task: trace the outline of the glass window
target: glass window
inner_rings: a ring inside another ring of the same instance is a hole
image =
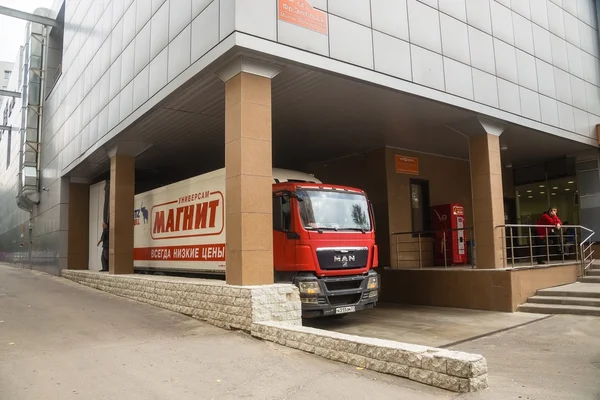
[[[290,202],[288,197],[284,196],[273,197],[273,229],[281,231],[287,231],[291,230],[291,215]]]
[[[316,229],[323,230],[347,230],[370,231],[371,225],[368,202],[366,196],[357,193],[341,192],[330,190],[302,190],[298,192],[300,212],[303,225],[308,230]]]
[[[423,180],[411,179],[410,183],[411,197],[411,207],[412,229],[413,232],[422,232],[431,230],[431,223],[429,191],[429,181]]]
[[[568,225],[580,225],[579,197],[576,178],[573,176],[521,185],[516,187],[517,205],[517,223],[524,225],[535,225],[543,213],[551,206],[558,208],[558,215],[563,223],[568,222]],[[519,244],[525,244],[528,242],[529,231],[527,228],[519,229]],[[530,234],[535,235],[535,230]]]

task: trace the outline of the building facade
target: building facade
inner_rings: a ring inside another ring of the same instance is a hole
[[[258,175],[266,179],[272,165],[313,172],[323,180],[365,188],[374,204],[383,264],[393,269],[418,268],[416,260],[400,256],[395,239],[400,234],[432,229],[424,210],[436,204],[457,203],[464,205],[467,223],[477,241],[477,268],[499,269],[507,265],[500,227],[507,223],[529,224],[551,204],[556,204],[569,222],[600,231],[600,185],[597,125],[600,121],[600,52],[596,4],[593,0],[151,0],[56,0],[52,10],[37,11],[59,22],[56,27],[30,23],[24,58],[13,70],[31,67],[33,58],[44,72],[36,88],[39,98],[22,108],[17,98],[0,144],[0,160],[7,160],[0,193],[0,243],[3,259],[53,273],[65,268],[87,268],[89,186],[110,179],[111,232],[122,236],[110,253],[117,272],[132,270],[130,230],[119,219],[131,215],[133,194],[224,166],[241,179],[227,188],[251,196],[251,190],[241,182]],[[253,282],[262,283],[261,272],[272,268],[272,247],[253,248],[251,244],[227,242],[228,248],[261,256]],[[257,235],[271,235],[270,216],[258,207],[231,212],[265,215],[254,229]],[[33,106],[42,110],[39,125],[22,116]],[[8,86],[21,92],[22,82],[14,72]],[[228,230],[245,229],[234,217],[227,221]],[[234,141],[228,140],[230,129],[238,129]],[[44,37],[43,46],[37,47],[35,37]],[[35,73],[25,79],[35,84]],[[407,168],[404,159],[418,165]]]
[[[13,70],[13,66],[14,64],[12,62],[0,61],[0,72],[2,73],[0,83],[0,89],[6,89],[8,86],[11,75]]]

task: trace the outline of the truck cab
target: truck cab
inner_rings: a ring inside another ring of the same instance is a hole
[[[312,176],[292,171],[274,170],[273,201],[273,237],[275,281],[295,284],[299,288],[302,305],[302,313],[305,318],[325,316],[343,316],[356,311],[374,307],[379,296],[379,275],[372,269],[378,266],[378,253],[375,241],[375,226],[371,204],[363,190],[343,186],[324,184]]]

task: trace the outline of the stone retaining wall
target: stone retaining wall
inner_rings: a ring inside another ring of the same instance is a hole
[[[149,275],[111,275],[104,273],[74,270],[62,270],[63,277],[90,287],[194,317],[224,329],[241,329],[256,337],[317,355],[332,360],[409,379],[455,392],[472,392],[487,388],[487,362],[481,355],[477,355],[391,341],[349,335],[301,326],[301,306],[298,290],[295,286],[282,284],[243,287],[226,285],[223,281],[183,278]]]
[[[110,293],[156,306],[196,318],[225,329],[238,329],[250,332],[253,323],[264,321],[283,321],[291,325],[301,325],[301,306],[298,289],[294,285],[280,284],[265,286],[231,286],[222,281],[149,275],[111,275],[104,273],[74,270],[62,270],[62,276],[75,282]]]
[[[403,343],[393,341],[355,336],[300,326],[293,326],[275,322],[261,322],[253,325],[252,332],[253,336],[307,352],[332,360],[375,371],[394,375],[455,392],[472,392],[482,390],[488,387],[487,376],[487,363],[485,358],[479,355]]]

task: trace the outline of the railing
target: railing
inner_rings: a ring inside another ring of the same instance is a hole
[[[548,225],[530,225],[509,224],[498,226],[502,242],[504,267],[511,267],[532,266],[536,264],[556,263],[561,264],[577,262],[580,266],[580,275],[584,275],[586,270],[593,264],[593,243],[592,239],[594,232],[588,228],[578,225],[565,225],[558,229],[554,226]],[[544,238],[538,236],[538,230],[543,230]]]
[[[429,267],[470,266],[475,267],[475,245],[472,226],[467,228],[413,232],[399,232],[391,234],[391,244],[395,258],[391,263],[394,268],[414,268],[417,264],[419,269]]]

